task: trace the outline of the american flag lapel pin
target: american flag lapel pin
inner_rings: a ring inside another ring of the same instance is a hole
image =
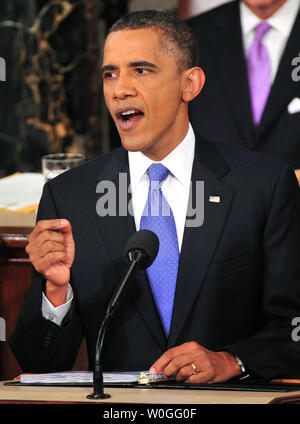
[[[221,201],[221,200],[220,196],[215,196],[215,195],[213,196],[209,196],[209,202],[216,203],[220,203]]]

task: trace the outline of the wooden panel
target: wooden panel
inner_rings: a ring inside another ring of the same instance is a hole
[[[0,350],[0,379],[11,378],[22,372],[8,345],[8,338],[14,329],[17,317],[24,302],[30,286],[31,272],[31,265],[26,254],[25,249],[30,228],[19,228],[0,228],[0,316],[5,319],[6,327],[6,341],[1,341]]]
[[[5,320],[6,328],[6,340],[0,342],[0,380],[5,380],[13,378],[22,372],[15,358],[10,349],[7,341],[14,329],[18,315],[30,288],[31,272],[32,267],[25,250],[28,240],[28,236],[31,230],[30,228],[6,227],[0,227],[0,317]],[[77,360],[73,369],[80,370],[88,369],[86,347],[85,342],[83,342]],[[3,319],[1,323],[3,326]]]

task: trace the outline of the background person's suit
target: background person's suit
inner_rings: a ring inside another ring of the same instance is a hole
[[[300,38],[300,10],[298,14],[284,51],[260,123],[256,129],[253,123],[248,78],[242,38],[239,2],[235,1],[191,19],[188,23],[196,34],[199,46],[200,65],[206,74],[206,82],[202,91],[190,104],[190,118],[194,129],[205,137],[232,145],[241,146],[251,150],[258,151],[271,155],[288,163],[295,169],[300,169],[300,110],[293,114],[288,112],[288,106],[294,98],[300,98],[300,82],[292,80],[292,59],[299,56],[300,50],[299,42]]]
[[[212,350],[227,349],[239,355],[255,373],[268,378],[277,376],[300,377],[300,345],[291,339],[291,320],[300,312],[300,223],[299,219],[300,203],[298,186],[293,170],[277,160],[222,144],[207,141],[197,136],[192,181],[204,181],[205,199],[204,225],[197,228],[185,228],[181,253],[173,314],[169,339],[166,339],[145,272],[139,272],[107,332],[104,369],[109,370],[147,370],[165,350],[188,341],[195,341]],[[90,367],[93,366],[95,345],[98,329],[108,301],[126,266],[123,259],[124,246],[135,229],[133,217],[96,216],[96,204],[100,194],[95,193],[98,181],[114,181],[118,193],[119,172],[128,173],[128,153],[121,147],[115,151],[65,173],[46,184],[40,206],[38,219],[65,218],[71,222],[76,245],[75,261],[72,268],[72,284],[75,296],[73,305],[60,327],[41,316],[41,295],[43,279],[35,275],[30,293],[20,315],[15,331],[10,340],[11,347],[23,369],[28,372],[45,372],[71,369],[83,335],[86,337]],[[210,202],[208,196],[220,196],[220,202]]]

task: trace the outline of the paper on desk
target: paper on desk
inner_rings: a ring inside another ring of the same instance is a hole
[[[67,372],[48,373],[42,374],[22,374],[20,377],[20,383],[32,383],[53,384],[57,383],[61,384],[72,383],[93,383],[93,373],[88,371],[71,371]],[[140,370],[135,372],[119,372],[103,373],[103,377],[104,383],[132,383],[137,382],[141,374]]]
[[[42,192],[45,181],[43,174],[39,173],[17,173],[10,176],[0,179],[0,208],[9,211],[21,211],[28,212],[37,208]]]

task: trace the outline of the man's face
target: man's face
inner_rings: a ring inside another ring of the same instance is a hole
[[[188,129],[188,123],[187,102],[182,101],[182,92],[184,85],[186,71],[179,73],[175,58],[167,53],[159,44],[160,32],[150,29],[139,29],[137,30],[125,30],[113,32],[108,36],[104,47],[103,66],[103,85],[105,101],[120,135],[124,148],[130,151],[142,151],[153,160],[160,160],[168,154],[184,137]]]
[[[243,0],[244,3],[255,13],[262,19],[266,19],[274,14],[287,0]]]

